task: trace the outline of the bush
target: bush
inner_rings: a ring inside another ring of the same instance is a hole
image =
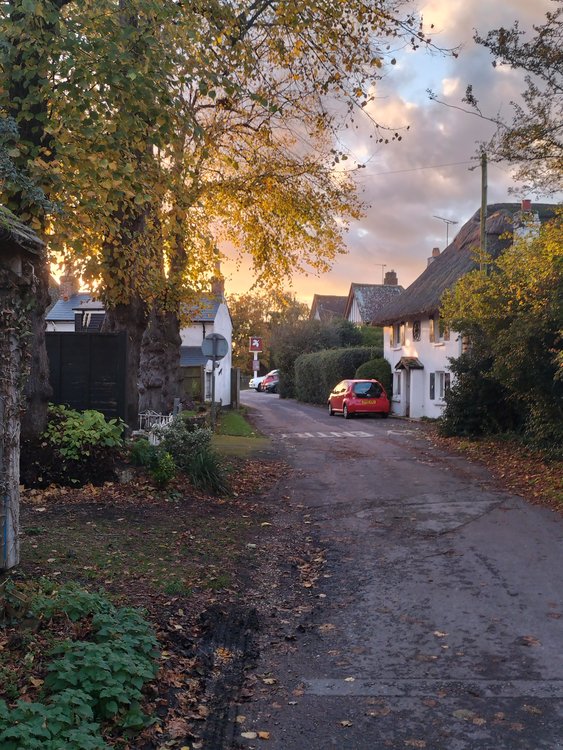
[[[39,440],[23,442],[21,452],[21,473],[22,483],[27,487],[45,487],[53,483],[62,485],[79,486],[89,483],[98,485],[115,478],[115,468],[123,442],[123,423],[119,420],[114,419],[107,421],[101,412],[90,410],[79,412],[66,407],[50,405],[47,428]]]
[[[20,701],[11,710],[4,701],[0,701],[0,747],[4,750],[58,750],[62,748],[80,748],[84,750],[110,750],[100,735],[100,724],[110,722],[122,728],[139,729],[151,721],[141,710],[142,689],[145,683],[157,676],[157,641],[151,628],[139,611],[127,608],[117,608],[100,594],[92,594],[74,584],[58,587],[42,581],[39,592],[32,598],[31,610],[49,618],[64,614],[75,622],[84,619],[84,627],[90,627],[90,641],[65,640],[50,652],[56,659],[47,665],[47,674],[44,685],[44,702],[31,703]]]
[[[356,371],[355,378],[360,379],[376,379],[383,385],[389,398],[392,396],[392,372],[389,363],[383,357],[378,357],[368,361],[361,365]]]
[[[176,465],[172,456],[169,452],[162,450],[157,452],[155,461],[151,469],[151,475],[157,486],[162,488],[167,486],[176,475]]]
[[[220,494],[228,491],[228,484],[226,474],[217,455],[211,446],[212,431],[207,428],[198,426],[186,421],[180,417],[176,417],[171,424],[158,430],[158,434],[161,438],[160,449],[169,453],[178,469],[187,475],[194,486],[198,488]]]
[[[131,445],[129,454],[130,460],[133,465],[148,468],[153,467],[157,460],[158,452],[157,447],[151,444],[147,438],[137,438]]]
[[[374,349],[363,347],[351,348],[330,349],[310,354],[301,355],[295,362],[295,386],[296,396],[299,400],[311,403],[325,404],[330,392],[341,379],[354,378],[357,369],[360,365],[374,357],[375,353]]]

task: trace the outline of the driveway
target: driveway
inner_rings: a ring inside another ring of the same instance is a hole
[[[429,442],[425,425],[394,419],[330,417],[323,408],[281,400],[275,395],[247,391],[241,395],[259,428],[279,446],[280,455],[296,470],[280,490],[279,517],[273,521],[290,533],[292,524],[322,550],[322,569],[314,586],[304,591],[311,606],[299,632],[280,643],[266,627],[257,669],[260,688],[249,703],[238,706],[237,747],[277,750],[409,750],[556,750],[563,747],[563,518],[499,489],[483,467],[438,449]],[[278,626],[284,612],[272,611]]]

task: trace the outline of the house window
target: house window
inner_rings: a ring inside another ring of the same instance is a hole
[[[433,317],[430,317],[429,322],[429,340],[431,343],[435,342],[435,321]]]
[[[451,380],[450,372],[438,371],[435,374],[434,384],[435,388],[433,388],[432,382],[433,374],[431,374],[431,394],[433,390],[437,390],[437,400],[444,400],[445,394],[450,390]],[[430,398],[434,398],[432,394]]]
[[[435,373],[430,373],[429,386],[429,396],[430,400],[434,400],[435,398]]]
[[[401,396],[401,372],[393,372],[393,396]]]
[[[441,343],[450,339],[450,334],[449,329],[443,321],[437,316],[430,318],[430,323],[429,338],[430,342]]]
[[[420,320],[416,320],[413,322],[412,331],[413,341],[420,341],[421,339],[421,324]]]
[[[399,338],[401,346],[405,346],[406,332],[406,324],[403,322],[401,322],[399,328]]]
[[[404,343],[404,332],[405,331],[401,332],[402,326],[404,329],[404,324],[397,323],[392,326],[392,347],[398,347]]]

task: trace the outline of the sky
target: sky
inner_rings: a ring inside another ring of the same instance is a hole
[[[369,111],[375,120],[391,127],[410,126],[400,142],[374,146],[366,127],[345,136],[351,158],[367,164],[359,173],[358,185],[361,199],[369,205],[364,217],[351,225],[344,239],[348,252],[335,261],[331,271],[322,275],[296,275],[291,281],[291,289],[302,301],[310,303],[314,294],[347,295],[352,282],[381,284],[384,271],[396,270],[400,284],[406,288],[424,269],[434,247],[445,248],[447,234],[450,242],[461,227],[481,206],[481,172],[475,168],[478,144],[493,135],[494,125],[478,118],[430,100],[426,90],[431,89],[442,100],[459,107],[468,83],[472,85],[482,111],[494,116],[499,112],[511,120],[510,100],[518,98],[524,87],[522,75],[505,67],[493,67],[490,52],[472,42],[475,28],[484,36],[489,29],[511,26],[517,18],[523,30],[544,22],[546,11],[555,7],[551,0],[504,0],[494,3],[490,0],[423,0],[418,6],[427,28],[433,23],[432,41],[442,49],[462,46],[457,59],[418,51],[401,50],[396,54],[397,64],[389,68],[383,81],[378,83]],[[515,188],[511,168],[505,164],[488,164],[488,204],[536,197],[509,193],[509,187]],[[252,273],[244,264],[238,272],[233,263],[223,263],[227,294],[247,292],[255,282]],[[448,225],[443,219],[458,223]]]

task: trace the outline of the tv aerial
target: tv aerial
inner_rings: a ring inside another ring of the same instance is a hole
[[[446,224],[446,247],[448,246],[449,242],[449,226],[452,225],[456,225],[460,222],[454,220],[448,219],[440,216],[434,215],[433,216],[433,217],[442,221]]]

